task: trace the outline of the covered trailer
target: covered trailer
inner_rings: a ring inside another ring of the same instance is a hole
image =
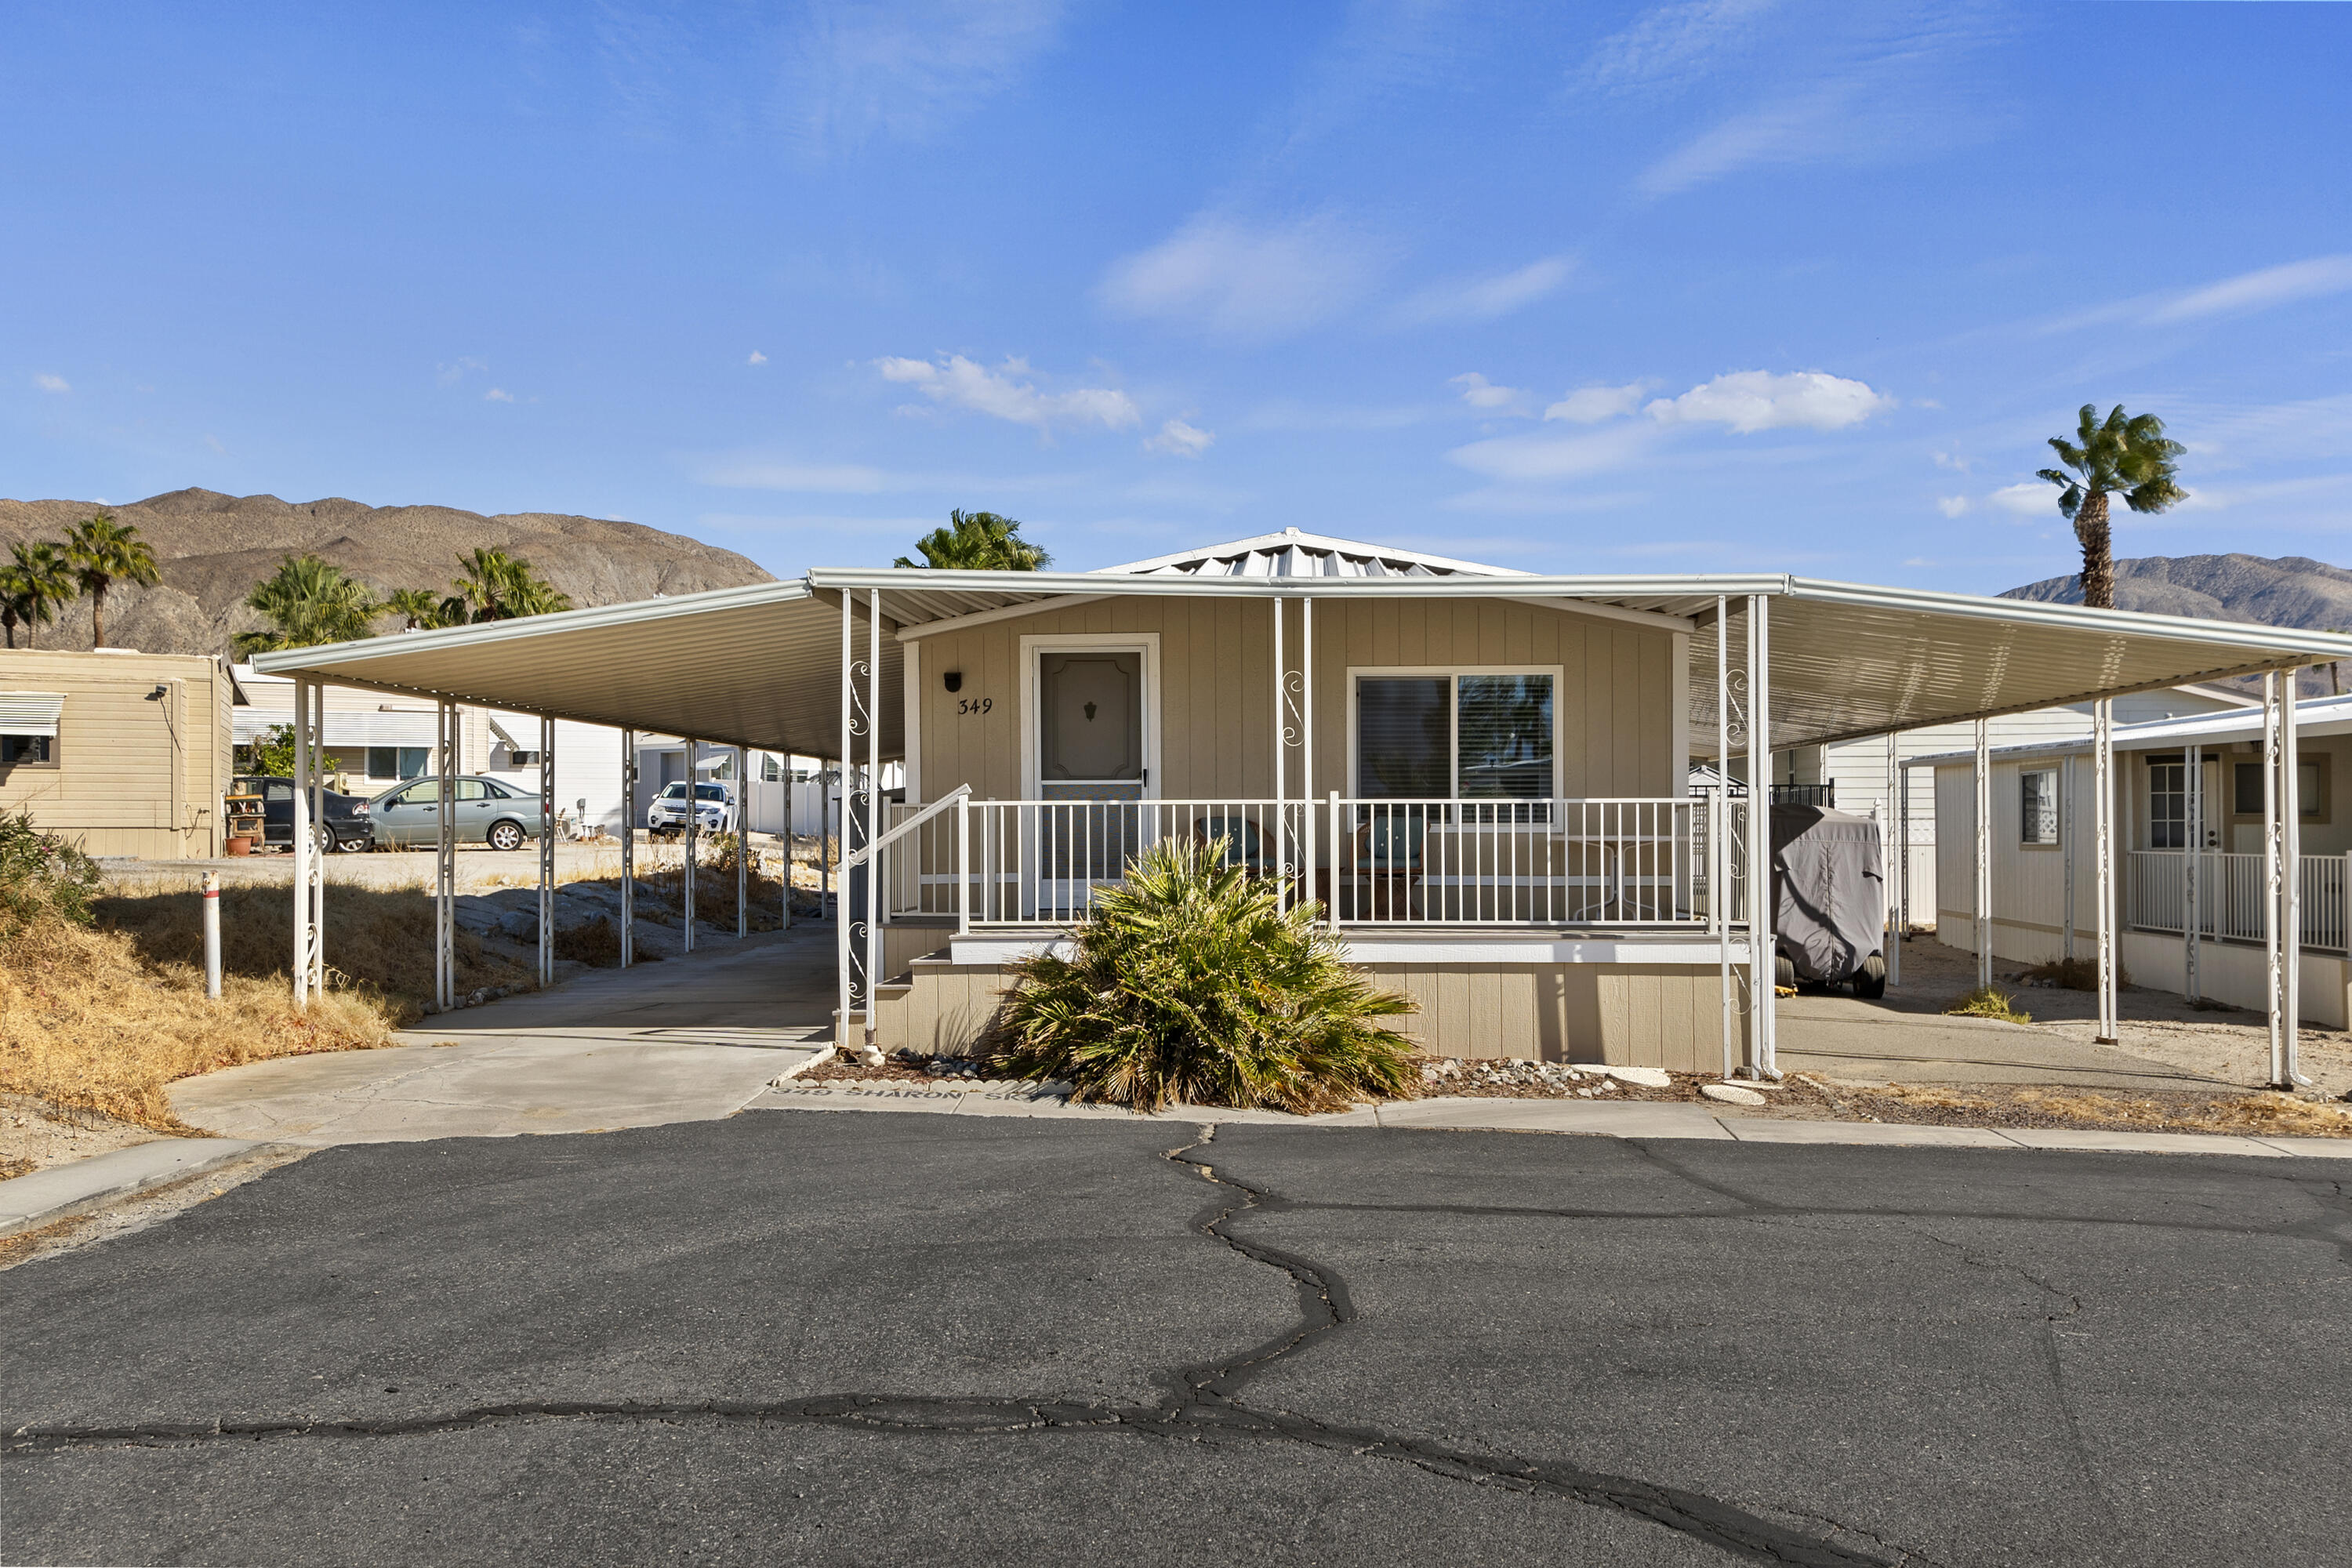
[[[1770,809],[1777,978],[1783,986],[1804,981],[1823,984],[1852,984],[1857,996],[1873,998],[1885,994],[1886,971],[1882,944],[1885,939],[1886,911],[1884,848],[1877,821],[1814,805],[1775,805]]]

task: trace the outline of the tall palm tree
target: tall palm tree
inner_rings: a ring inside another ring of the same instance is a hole
[[[239,655],[284,648],[356,640],[373,635],[372,622],[385,609],[366,584],[352,578],[339,567],[313,554],[283,557],[276,574],[256,585],[244,602],[269,620],[269,629],[238,633],[232,643]]]
[[[10,563],[0,566],[0,625],[5,625],[7,647],[15,648],[15,631],[21,623],[26,629],[28,648],[37,627],[54,620],[57,610],[75,596],[71,569],[56,544],[43,542],[12,543]]]
[[[502,550],[478,548],[459,558],[461,575],[452,583],[456,594],[443,600],[440,607],[445,624],[481,623],[571,609],[571,600],[540,577],[527,559],[509,555]]]
[[[938,529],[918,540],[916,547],[925,559],[919,564],[935,569],[1039,571],[1050,564],[1052,559],[1043,548],[1019,538],[1020,522],[989,511],[966,512],[954,509],[948,526]],[[901,555],[892,563],[898,567],[917,567],[919,563]]]
[[[443,601],[433,590],[423,588],[404,588],[394,591],[385,597],[383,607],[385,612],[402,616],[404,623],[403,630],[436,629],[447,624],[442,614]]]
[[[151,586],[160,582],[160,569],[149,543],[138,537],[137,526],[118,524],[110,515],[101,514],[68,529],[64,550],[81,591],[92,598],[93,647],[105,645],[103,616],[106,595],[117,582]]]
[[[2119,492],[2133,511],[2159,513],[2186,497],[2173,466],[2186,448],[2164,437],[2164,422],[2152,413],[2127,418],[2120,404],[2101,422],[2095,405],[2085,404],[2080,411],[2076,443],[2054,437],[2049,443],[2065,467],[2040,469],[2037,476],[2060,487],[2061,513],[2072,521],[2084,555],[2082,584],[2086,606],[2113,608],[2114,579],[2108,496]]]

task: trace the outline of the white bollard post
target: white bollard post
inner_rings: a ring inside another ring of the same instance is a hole
[[[222,994],[222,968],[219,908],[220,881],[217,871],[205,871],[203,879],[202,906],[205,993],[208,999],[218,1000]]]

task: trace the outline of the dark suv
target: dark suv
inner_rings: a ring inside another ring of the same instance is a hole
[[[352,852],[372,848],[373,840],[367,798],[328,790],[322,792],[324,822],[314,825],[314,834],[321,848]],[[263,842],[266,847],[291,849],[293,837],[294,781],[288,777],[240,775],[235,781],[237,793],[263,796]]]

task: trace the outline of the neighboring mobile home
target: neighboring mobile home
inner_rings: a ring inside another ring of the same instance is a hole
[[[167,858],[207,858],[221,853],[221,795],[231,780],[231,713],[242,698],[228,668],[215,658],[104,649],[95,651],[0,650],[0,812],[27,811],[40,829],[62,835],[92,855]]]
[[[2263,710],[2242,705],[2223,712],[2116,728],[2113,738],[2121,960],[2136,984],[2261,1011],[2266,1005],[2267,969]],[[2094,803],[2087,742],[2073,740],[1990,749],[1990,951],[1996,959],[2026,965],[2089,953],[2094,916],[2089,832]],[[2352,882],[2352,697],[2307,700],[2295,704],[2301,1017],[2339,1028],[2347,1025],[2347,903]],[[1970,751],[1921,759],[1932,770],[1940,858],[1938,941],[1976,952],[1974,754]]]
[[[1353,960],[1419,1002],[1409,1026],[1432,1051],[1772,1071],[1772,988],[1746,983],[1769,952],[1769,910],[1752,907],[1765,849],[1746,829],[1747,802],[1688,792],[1689,764],[1716,758],[1759,786],[1769,753],[2352,656],[2352,637],[1764,575],[1541,576],[1290,530],[1089,574],[817,568],[799,580],[262,657],[268,672],[828,758],[868,777],[903,761],[905,803],[854,798],[837,961],[842,1036],[878,1047],[960,1051],[983,1037],[1015,963],[1054,942],[1146,845],[1171,837],[1215,842],[1332,922]]]

